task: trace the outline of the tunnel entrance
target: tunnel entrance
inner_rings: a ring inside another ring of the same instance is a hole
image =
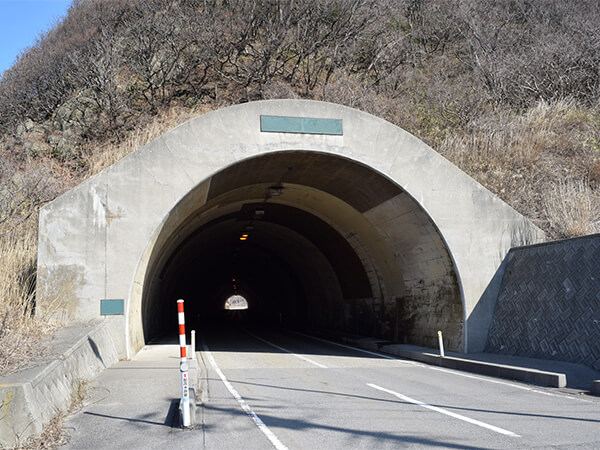
[[[169,131],[41,208],[39,218],[36,301],[36,313],[48,320],[83,322],[101,319],[107,325],[120,357],[130,358],[151,339],[170,328],[176,297],[185,297],[188,313],[203,318],[225,314],[223,304],[231,293],[230,278],[240,276],[239,292],[250,303],[243,319],[305,329],[324,329],[378,337],[436,348],[437,330],[442,330],[446,348],[461,351],[483,351],[501,279],[504,261],[509,248],[541,242],[546,238],[538,228],[414,136],[384,120],[345,106],[306,100],[269,100],[236,105],[201,115]]]
[[[381,174],[352,160],[335,155],[310,151],[279,151],[244,160],[216,173],[187,194],[169,214],[155,237],[143,279],[141,314],[145,342],[176,328],[175,300],[182,297],[186,302],[186,322],[198,330],[205,322],[230,319],[223,302],[234,292],[247,299],[249,308],[235,319],[265,325],[276,325],[308,331],[337,331],[423,345],[434,345],[437,329],[444,329],[449,349],[460,349],[464,338],[462,299],[455,268],[443,238],[427,214],[409,194]]]

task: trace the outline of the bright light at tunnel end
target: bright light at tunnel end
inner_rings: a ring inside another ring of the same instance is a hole
[[[224,306],[225,310],[248,310],[248,302],[243,296],[239,295],[231,295],[226,301]]]

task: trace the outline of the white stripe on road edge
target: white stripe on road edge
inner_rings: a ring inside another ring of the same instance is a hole
[[[207,345],[203,345],[203,348],[210,363],[228,390],[237,401],[241,407],[252,419],[260,430],[269,440],[277,450],[288,450],[288,449],[265,424],[255,412],[250,408],[248,404],[235,389],[227,379],[218,366]]]
[[[310,363],[321,368],[326,368],[328,367],[304,356],[294,353],[291,351],[275,344],[260,337],[249,331],[247,331],[250,335],[259,340],[267,344],[292,355],[300,359]]]
[[[560,394],[556,394],[516,384],[498,380],[462,373],[454,370],[441,368],[437,367],[428,366],[424,365],[424,367],[434,370],[456,375],[461,377],[474,379],[478,380],[507,386],[530,392],[544,395],[554,397],[573,400],[587,403],[591,403],[594,401],[574,397],[570,395]]]
[[[388,359],[395,360],[399,362],[404,363],[411,365],[422,365],[422,364],[415,362],[388,355],[367,350],[340,343],[317,337],[294,331],[287,330],[287,332],[300,335],[308,338],[326,343],[337,346],[364,353],[383,358]]]
[[[557,394],[536,389],[508,382],[464,373],[456,370],[448,369],[432,366],[428,364],[412,361],[408,361],[402,358],[374,352],[317,337],[298,332],[291,331],[287,331],[296,334],[315,340],[365,353],[384,358],[396,360],[403,363],[411,364],[416,366],[447,373],[466,378],[469,378],[491,383],[503,385],[530,392],[544,395],[554,397],[573,400],[586,403],[591,403],[594,401],[563,394]]]
[[[522,437],[510,431],[509,431],[483,422],[460,415],[450,411],[445,410],[441,408],[427,404],[403,395],[394,391],[369,383],[367,383],[367,386],[393,395],[403,400],[428,409],[453,417],[478,426],[489,429],[498,433],[513,437]]]

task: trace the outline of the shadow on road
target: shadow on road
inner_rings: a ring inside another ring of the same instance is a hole
[[[104,414],[88,411],[84,411],[83,414],[107,419],[124,421],[132,423],[141,423],[160,426],[165,426],[173,428],[179,428],[179,418],[178,414],[179,403],[180,399],[171,399],[169,408],[166,416],[163,422],[148,420],[142,417],[140,418],[128,417],[124,417],[113,415]]]

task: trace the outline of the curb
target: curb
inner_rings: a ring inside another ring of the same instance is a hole
[[[388,341],[373,339],[360,339],[342,338],[343,342],[362,348],[422,362],[433,365],[501,378],[521,381],[541,386],[561,388],[566,387],[567,381],[566,374],[562,373],[542,371],[534,369],[473,360],[447,355],[443,358],[429,349],[399,344],[392,344]],[[600,396],[600,380],[595,382]]]
[[[53,345],[62,349],[60,354],[42,362],[37,366],[0,378],[0,403],[3,407],[4,415],[0,417],[0,447],[10,447],[24,445],[30,437],[39,436],[47,424],[60,412],[67,410],[71,402],[73,392],[81,381],[89,380],[107,368],[118,362],[118,356],[106,322],[77,325],[60,329],[51,337]]]

